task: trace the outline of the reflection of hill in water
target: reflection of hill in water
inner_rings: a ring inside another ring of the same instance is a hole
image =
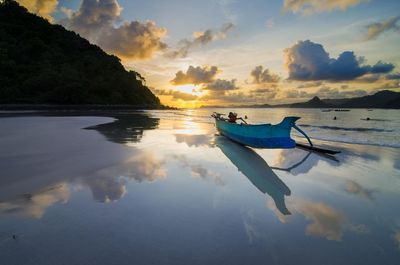
[[[146,114],[138,113],[117,113],[110,116],[116,119],[116,120],[110,123],[102,124],[89,127],[85,128],[86,129],[95,130],[105,136],[107,140],[117,143],[123,144],[133,142],[139,142],[143,135],[143,131],[157,128],[159,123],[159,119],[150,117]]]
[[[251,149],[233,142],[222,136],[216,138],[216,144],[228,158],[262,193],[266,193],[271,196],[280,212],[286,215],[290,213],[285,204],[284,195],[288,196],[292,193],[285,184],[272,170],[263,158]]]
[[[134,147],[125,148],[120,145],[110,145],[106,140],[100,141],[91,135],[96,132],[83,131],[82,127],[88,126],[101,119],[90,119],[94,117],[111,117],[116,119],[112,122],[93,126],[87,129],[97,130],[108,140],[116,143],[139,142],[143,135],[144,130],[157,128],[159,119],[149,117],[146,113],[136,112],[117,113],[108,111],[52,111],[46,112],[2,113],[0,117],[38,117],[42,119],[26,119],[15,124],[21,124],[25,130],[20,130],[18,126],[11,129],[15,132],[8,140],[0,142],[1,147],[11,146],[9,153],[4,153],[0,162],[0,218],[7,215],[40,218],[49,206],[54,204],[67,201],[69,197],[69,190],[68,183],[78,184],[89,187],[92,192],[94,200],[104,202],[117,200],[122,197],[126,190],[126,182],[132,180],[139,182],[146,181],[151,182],[166,177],[162,167],[165,162],[151,152],[145,152]],[[65,117],[83,117],[84,119],[69,119]],[[5,128],[4,123],[0,123]]]
[[[96,125],[85,128],[91,130],[96,130],[106,137],[107,140],[117,143],[125,144],[131,142],[139,142],[143,135],[143,130],[156,129],[159,124],[159,119],[157,118],[150,117],[147,113],[138,111],[110,111],[104,110],[100,111],[96,110],[92,111],[88,110],[86,111],[54,111],[32,112],[22,112],[0,113],[0,117],[36,117],[40,116],[51,117],[86,117],[90,116],[97,117],[106,117],[115,118],[116,120],[110,123]]]

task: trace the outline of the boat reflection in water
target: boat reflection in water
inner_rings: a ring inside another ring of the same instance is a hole
[[[223,136],[216,136],[216,144],[228,158],[252,183],[255,186],[263,193],[267,193],[274,201],[277,208],[282,214],[287,215],[291,214],[285,204],[285,200],[284,196],[290,196],[291,192],[289,188],[285,184],[273,171],[264,159],[251,149],[242,145],[236,143]]]

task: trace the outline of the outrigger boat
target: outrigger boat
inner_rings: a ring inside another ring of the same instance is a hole
[[[226,118],[223,117],[224,114],[214,112],[211,116],[215,119],[217,129],[221,135],[223,135],[232,140],[243,145],[256,148],[291,148],[298,147],[309,150],[333,155],[340,152],[336,151],[319,148],[314,146],[311,140],[304,131],[301,130],[295,123],[301,117],[286,117],[279,123],[275,125],[269,124],[249,124],[241,118],[242,123],[229,122]],[[290,136],[292,127],[300,133],[306,138],[310,146],[296,143]]]

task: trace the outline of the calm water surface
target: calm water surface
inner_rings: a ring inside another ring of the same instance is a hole
[[[20,114],[0,113],[0,264],[397,264],[400,259],[400,186],[399,111],[368,110],[353,110],[347,113],[323,113],[318,110],[277,109],[273,110],[237,110],[248,115],[251,122],[270,121],[276,123],[285,115],[298,115],[303,117],[298,123],[315,138],[318,145],[343,151],[336,158],[319,155],[298,149],[284,150],[255,150],[238,145],[217,134],[209,116],[213,110],[160,111],[107,113],[26,113]],[[332,116],[337,116],[336,123],[332,123]],[[371,121],[360,120],[369,116]]]

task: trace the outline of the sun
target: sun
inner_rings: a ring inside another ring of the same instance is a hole
[[[188,94],[197,95],[199,94],[198,87],[196,85],[190,84],[185,85],[177,86],[176,89],[180,91]]]
[[[204,104],[202,97],[207,94],[207,91],[201,90],[201,87],[199,85],[189,84],[174,86],[166,90],[171,92],[170,94],[160,95],[161,100],[164,104],[180,108],[198,108]],[[182,97],[178,94],[177,98],[173,96],[174,91],[182,94],[191,95],[195,97],[189,97],[191,96],[185,98],[185,95],[181,95]]]

